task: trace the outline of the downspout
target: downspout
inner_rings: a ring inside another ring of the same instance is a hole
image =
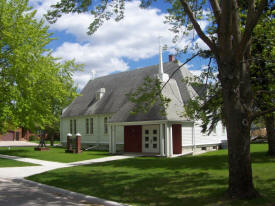
[[[192,142],[193,146],[192,149],[194,155],[194,153],[196,148],[195,135],[195,130],[194,126],[195,128],[195,124],[193,121],[192,132]]]

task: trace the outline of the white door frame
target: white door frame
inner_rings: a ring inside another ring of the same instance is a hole
[[[142,152],[145,153],[160,153],[160,126],[158,125],[143,125],[142,128]]]

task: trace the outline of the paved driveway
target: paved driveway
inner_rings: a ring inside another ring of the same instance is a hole
[[[19,180],[11,179],[0,179],[0,206],[37,206],[41,205],[46,206],[74,206],[78,205],[80,206],[88,204],[82,204],[79,199],[73,198],[68,195],[63,195],[48,191],[40,187],[25,183]]]

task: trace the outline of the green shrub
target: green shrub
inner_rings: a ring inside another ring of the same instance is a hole
[[[36,139],[37,138],[33,135],[32,134],[29,138],[29,141],[35,141]]]

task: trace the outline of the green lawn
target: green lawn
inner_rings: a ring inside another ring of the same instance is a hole
[[[8,159],[0,158],[0,168],[5,167],[16,167],[31,166],[37,166],[37,164],[35,164],[24,162],[13,160]]]
[[[1,148],[0,149],[0,154],[10,155],[15,156],[32,158],[36,159],[52,161],[61,162],[65,163],[78,161],[92,159],[108,156],[108,152],[104,151],[83,151],[83,152],[79,154],[65,153],[65,149],[60,147],[48,147],[51,149],[48,151],[34,151],[34,147],[11,147],[9,151],[7,147],[3,147]]]
[[[275,158],[271,158],[265,155],[267,149],[267,145],[252,145],[253,174],[256,187],[263,197],[252,201],[231,201],[224,195],[227,188],[228,176],[227,150],[222,150],[208,153],[198,156],[188,156],[170,159],[149,157],[143,157],[83,166],[59,169],[30,177],[28,179],[42,183],[59,187],[78,192],[110,200],[136,205],[160,206],[165,205],[169,206],[196,205],[270,205],[275,202]]]

